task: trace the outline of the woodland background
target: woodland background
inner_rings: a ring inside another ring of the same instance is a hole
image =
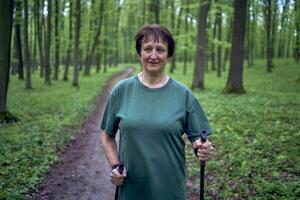
[[[0,199],[21,199],[37,188],[49,166],[57,160],[57,149],[62,149],[71,136],[65,131],[67,127],[78,127],[77,123],[93,109],[93,102],[98,90],[109,76],[131,65],[139,70],[138,58],[134,46],[134,35],[143,24],[156,23],[164,25],[172,32],[176,41],[175,55],[170,59],[167,69],[170,75],[191,87],[205,109],[215,131],[212,137],[219,147],[215,159],[208,164],[208,179],[207,184],[210,189],[207,193],[210,198],[231,199],[297,199],[300,195],[299,173],[300,169],[299,148],[300,134],[299,88],[300,76],[299,66],[300,50],[300,4],[298,0],[180,0],[33,0],[2,0],[0,4],[0,126]],[[197,165],[190,149],[188,149],[187,170],[189,174],[188,188],[191,193],[197,193]]]

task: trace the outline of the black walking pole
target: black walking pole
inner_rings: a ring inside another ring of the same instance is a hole
[[[204,200],[204,183],[205,167],[205,161],[200,161],[200,200]],[[207,133],[204,129],[200,135],[201,139],[202,144],[203,143],[206,142],[207,138]],[[195,148],[194,151],[197,156],[198,148]]]
[[[122,164],[120,164],[118,168],[118,171],[121,175],[123,173],[124,169],[124,165]],[[114,200],[118,200],[118,198],[119,190],[120,186],[117,186],[116,188]]]

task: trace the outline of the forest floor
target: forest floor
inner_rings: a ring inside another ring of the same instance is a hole
[[[61,154],[60,159],[56,164],[51,167],[45,176],[43,181],[37,193],[30,195],[29,199],[33,200],[35,199],[44,200],[48,199],[55,200],[99,200],[101,199],[106,200],[113,199],[115,190],[114,186],[109,181],[110,168],[103,152],[100,141],[100,121],[109,92],[118,80],[128,77],[133,71],[132,67],[127,69],[113,76],[104,87],[103,91],[96,101],[96,108],[83,122],[79,130],[71,130],[73,137],[71,141],[66,146],[64,150]]]

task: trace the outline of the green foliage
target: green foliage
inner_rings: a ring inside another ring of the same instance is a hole
[[[0,199],[24,199],[26,193],[36,190],[37,185],[41,182],[43,176],[51,164],[58,160],[58,151],[62,150],[65,143],[72,136],[69,129],[78,128],[84,118],[94,107],[94,102],[95,98],[100,92],[101,87],[105,84],[105,80],[114,73],[120,70],[120,68],[111,68],[107,74],[94,74],[88,77],[84,76],[80,76],[80,89],[72,87],[71,82],[53,81],[51,86],[46,86],[43,79],[40,78],[38,73],[34,73],[32,77],[33,90],[24,90],[24,82],[17,79],[17,77],[12,76],[8,96],[8,109],[20,119],[19,123],[9,124],[0,124]]]
[[[244,86],[248,93],[241,95],[232,94],[228,95],[220,94],[226,82],[227,73],[221,78],[217,78],[214,72],[205,73],[205,90],[195,92],[208,116],[214,133],[210,137],[216,146],[216,153],[213,159],[207,163],[206,172],[206,183],[207,199],[211,199],[212,192],[217,194],[220,199],[300,199],[300,159],[299,155],[300,149],[300,86],[296,82],[299,72],[299,67],[291,60],[274,60],[275,69],[272,73],[265,73],[265,61],[260,61],[252,68],[245,68],[244,77]],[[199,184],[199,167],[191,148],[187,148],[187,169],[190,179],[195,183],[187,188],[192,192],[197,193]],[[181,76],[181,65],[178,63],[178,68],[173,76],[187,85],[191,85],[193,65],[189,65],[188,76]]]

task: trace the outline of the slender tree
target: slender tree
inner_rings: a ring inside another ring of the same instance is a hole
[[[35,21],[37,29],[37,40],[39,53],[40,63],[40,76],[43,77],[44,75],[44,53],[43,38],[43,34],[44,18],[43,13],[41,16],[42,11],[44,8],[44,1],[42,0],[40,4],[40,0],[36,0],[35,3],[34,7],[35,7],[34,11],[35,17]]]
[[[55,59],[54,64],[54,77],[53,77],[56,81],[58,78],[59,69],[60,59],[60,47],[59,30],[59,15],[60,17],[59,8],[59,1],[57,0],[55,0],[55,33],[54,37],[55,43],[55,51],[54,55]]]
[[[249,17],[251,20],[249,19],[249,44],[248,42],[249,47],[248,56],[249,66],[253,66],[254,64],[254,58],[255,42],[256,26],[257,26],[256,17],[256,7],[255,0],[251,0],[253,1],[250,1],[250,7],[252,8],[250,14],[249,12]],[[251,17],[250,16],[251,13]]]
[[[300,2],[297,2],[297,0],[295,2],[295,15],[296,13],[295,21],[296,27],[295,25],[296,29],[296,34],[294,51],[293,55],[294,53],[294,58],[297,63],[299,62],[300,58]],[[299,76],[299,80],[300,82],[300,78]]]
[[[63,80],[66,81],[68,81],[68,77],[69,67],[71,59],[71,53],[73,41],[73,10],[73,5],[71,0],[69,3],[69,41],[67,51],[66,60],[66,64],[64,70]]]
[[[192,88],[195,88],[204,89],[204,80],[205,60],[206,62],[205,53],[206,55],[207,32],[206,28],[207,24],[207,18],[209,9],[211,2],[212,1],[209,0],[205,1],[201,1],[201,4],[199,10],[199,14],[198,23],[197,28],[198,26],[197,37],[197,43],[196,50],[195,63],[193,79]]]
[[[174,35],[176,36],[179,35],[180,31],[181,23],[181,17],[183,9],[182,8],[183,2],[181,2],[181,5],[179,9],[179,14],[178,12],[176,27],[175,24],[175,5],[174,0],[171,5],[172,6],[171,13],[172,11],[171,18],[171,26],[173,29],[175,33]],[[176,50],[171,58],[170,74],[171,73],[173,73],[176,69],[176,58],[178,54]]]
[[[272,36],[272,31],[271,33],[272,27],[272,2],[274,1],[270,0],[263,0],[264,8],[263,7],[265,20],[266,32],[266,50],[267,60],[267,64],[266,69],[267,67],[267,72],[272,72],[273,63],[272,58],[272,53],[273,55],[272,49],[273,51]]]
[[[285,0],[283,4],[283,0],[281,0],[281,5],[282,3],[283,7],[282,13],[280,17],[281,17],[280,24],[279,41],[278,51],[277,56],[280,58],[282,58],[284,54],[285,45],[284,40],[284,35],[286,31],[286,26],[287,12],[289,4],[289,0]]]
[[[98,43],[99,45],[99,39],[101,34],[102,26],[103,17],[104,9],[104,0],[101,0],[100,5],[99,13],[98,16],[99,16],[97,30],[94,39],[93,38],[92,48],[88,50],[85,61],[86,65],[84,71],[84,75],[88,75],[90,74],[90,70],[92,62],[92,59],[95,53],[97,46]]]
[[[79,58],[79,48],[80,32],[80,28],[81,6],[81,2],[80,0],[76,0],[75,18],[75,37],[74,56],[74,66],[73,77],[73,81],[72,85],[76,87],[79,87],[79,78],[78,74]]]
[[[0,3],[0,59],[0,123],[6,123],[15,122],[17,119],[11,114],[9,112],[6,107],[9,81],[10,71],[10,63],[11,41],[13,21],[12,19],[13,17],[13,1],[9,0],[1,0]]]
[[[51,71],[50,66],[50,56],[51,38],[52,24],[51,26],[52,8],[52,2],[53,1],[49,0],[47,2],[47,8],[48,6],[47,12],[48,10],[47,17],[47,30],[45,34],[46,34],[45,41],[45,53],[44,66],[45,72],[44,70],[45,80],[45,84],[50,85],[51,85],[50,75]]]
[[[18,76],[19,80],[23,80],[24,79],[23,62],[22,42],[21,39],[21,28],[22,12],[22,2],[21,0],[17,0],[16,2],[15,0],[15,5],[16,9],[14,22],[15,24],[15,44],[18,60]]]
[[[225,88],[223,92],[226,93],[245,93],[245,91],[243,87],[243,64],[244,40],[245,32],[246,18],[247,4],[247,0],[235,0],[234,3],[234,12],[232,42],[231,56],[230,63],[230,67],[227,82]]]
[[[222,12],[221,5],[218,4],[217,6],[216,21],[217,34],[217,38],[219,42],[222,41]],[[217,50],[217,76],[219,77],[221,76],[222,60],[222,46],[219,44],[218,43]]]
[[[31,58],[29,49],[28,32],[28,0],[24,0],[24,35],[25,58],[26,68],[25,89],[30,89],[32,88],[31,77]]]
[[[158,0],[152,0],[151,3],[150,9],[150,13],[153,13],[148,17],[150,17],[149,21],[151,22],[149,23],[155,23],[159,24],[160,22],[159,17],[160,19],[160,1]]]
[[[189,32],[189,26],[188,22],[190,9],[189,8],[189,0],[187,0],[186,4],[186,8],[185,25],[185,35],[186,33],[185,41],[184,56],[183,73],[185,76],[187,69],[187,63],[188,46],[189,36],[188,38]]]
[[[116,10],[117,9],[115,25],[115,32],[114,30],[115,38],[119,38],[118,37],[119,31],[119,22],[121,9],[120,0],[117,0],[117,6]],[[114,49],[115,47],[114,53],[114,57],[113,62],[114,60],[114,66],[117,66],[119,62],[119,49],[118,40],[116,39],[114,41]]]

